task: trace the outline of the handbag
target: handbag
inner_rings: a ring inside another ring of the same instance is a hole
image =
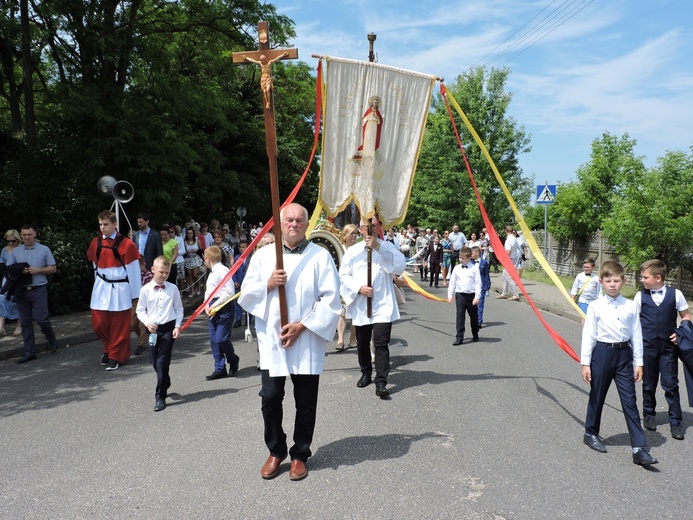
[[[408,244],[402,244],[400,247],[401,251],[404,252],[409,252],[410,250],[410,245]]]
[[[402,288],[395,285],[394,287],[395,291],[396,299],[398,305],[404,304],[406,301],[406,297],[403,289]]]

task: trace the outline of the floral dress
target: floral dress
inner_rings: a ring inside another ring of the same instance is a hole
[[[186,252],[184,258],[184,265],[186,269],[196,269],[202,266],[203,262],[202,258],[198,254],[199,247],[198,246],[198,242],[197,240],[192,244],[185,242],[185,246]]]
[[[6,300],[6,294],[2,294],[4,295],[0,295],[0,316],[10,320],[15,320],[19,318],[19,314],[16,303],[12,300]],[[9,257],[9,253],[6,246],[0,254],[0,263],[6,263]],[[4,286],[4,279],[3,284]]]

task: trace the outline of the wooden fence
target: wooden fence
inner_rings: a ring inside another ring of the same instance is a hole
[[[618,261],[620,260],[613,247],[606,240],[601,231],[582,243],[564,240],[557,240],[548,232],[545,245],[543,231],[534,231],[533,235],[536,242],[554,271],[558,274],[572,278],[581,272],[584,259],[591,258],[595,260],[597,269],[606,261],[613,260]],[[668,273],[666,285],[680,289],[687,299],[693,299],[693,273],[683,269],[676,269]],[[631,286],[639,286],[639,273],[626,269],[626,283]]]

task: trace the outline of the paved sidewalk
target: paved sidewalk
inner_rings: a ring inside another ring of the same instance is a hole
[[[59,345],[59,349],[65,348],[98,340],[92,329],[90,311],[85,311],[64,315],[50,317]],[[0,337],[0,361],[22,357],[24,352],[23,348],[22,337],[12,335],[16,325],[15,321],[8,321],[5,327],[8,334]],[[38,355],[49,355],[47,343],[38,326],[34,324],[37,351]],[[196,297],[191,299],[183,298],[186,319],[202,302],[202,297]]]
[[[53,316],[51,320],[59,343],[59,348],[65,348],[97,340],[91,325],[90,311],[85,311],[61,316]],[[525,281],[525,288],[539,309],[579,322],[581,318],[556,287],[547,279],[547,283],[529,281]],[[9,359],[18,358],[23,355],[23,348],[21,336],[11,336],[15,326],[15,322],[8,322],[5,329],[10,333],[6,336],[0,336],[0,361]],[[191,299],[184,298],[184,304],[186,311],[186,318],[203,302],[199,297]],[[42,354],[42,347],[47,353],[47,345],[39,328],[35,325],[35,331],[37,342],[37,353]],[[501,290],[500,274],[491,273],[492,287],[491,298]],[[523,295],[518,303],[526,304],[526,299]],[[517,302],[507,302],[508,305],[515,305]],[[422,284],[423,288],[428,289],[427,284]],[[418,273],[413,280],[418,280]],[[437,293],[444,288],[441,286]]]

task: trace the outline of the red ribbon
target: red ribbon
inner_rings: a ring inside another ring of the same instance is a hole
[[[192,322],[193,320],[203,312],[205,308],[224,284],[228,282],[242,264],[248,257],[268,230],[273,228],[274,222],[272,216],[262,229],[251,242],[244,252],[238,258],[227,274],[212,292],[208,298],[196,309],[188,320],[182,325],[181,330],[185,330]],[[322,104],[322,62],[319,62],[317,70],[316,89],[316,114],[313,146],[307,166],[298,182],[286,200],[281,206],[282,209],[287,205],[292,203],[299,191],[306,178],[312,164],[316,152],[320,131]]]
[[[530,306],[544,327],[560,348],[566,352],[570,357],[579,362],[579,358],[568,342],[557,333],[544,319],[541,313],[528,294],[513,264],[504,248],[504,246],[497,234],[493,225],[488,216],[482,201],[457,128],[454,119],[453,114],[447,99],[445,86],[441,83],[440,86],[442,96],[445,101],[446,106],[460,150],[462,154],[472,187],[478,202],[481,214],[491,240],[491,244],[497,257],[501,264],[511,277],[526,298]]]

